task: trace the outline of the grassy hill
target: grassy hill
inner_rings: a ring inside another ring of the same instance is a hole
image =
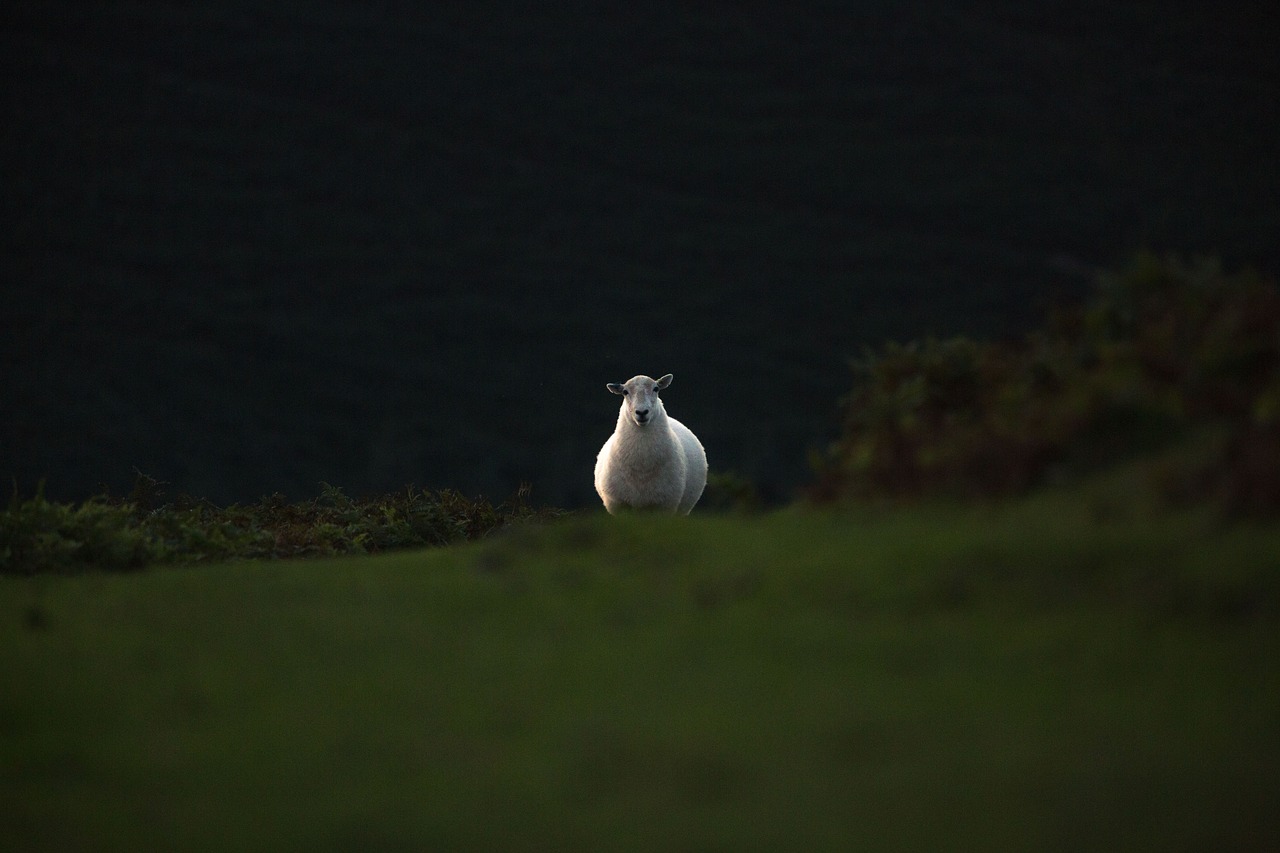
[[[851,850],[1276,849],[1280,759],[1280,366],[1276,286],[1238,262],[1276,263],[1273,12],[1227,14],[1189,4],[1083,3],[1069,17],[998,2],[973,9],[813,3],[782,16],[770,5],[635,6],[609,15],[564,4],[510,16],[487,2],[394,15],[386,6],[104,4],[18,2],[0,35],[12,117],[3,130],[4,308],[0,317],[0,469],[18,480],[0,523],[0,846],[8,850]],[[617,405],[602,385],[639,371],[677,374],[666,404],[707,443],[716,485],[690,519],[534,508],[591,504],[590,467]],[[1045,303],[1082,295],[1099,265],[1141,243],[1221,254],[1225,265],[1140,258],[1083,305],[1022,336]],[[810,444],[814,501],[765,514],[716,514],[727,506],[772,504],[803,479]],[[870,343],[851,378],[844,359]]]
[[[675,518],[582,516],[501,534],[476,544],[387,556],[151,570],[140,574],[0,579],[0,832],[9,850],[258,849],[903,850],[1268,849],[1280,844],[1272,812],[1280,787],[1280,677],[1273,663],[1280,654],[1280,535],[1273,525],[1223,525],[1208,514],[1151,515],[1129,495],[1128,474],[1004,506]]]

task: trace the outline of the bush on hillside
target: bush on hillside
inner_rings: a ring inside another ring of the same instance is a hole
[[[1222,435],[1209,457],[1184,470],[1166,470],[1159,488],[1171,501],[1213,500],[1234,514],[1267,515],[1280,510],[1280,290],[1253,274],[1226,275],[1217,264],[1142,255],[1121,273],[1103,278],[1093,299],[1082,308],[1056,313],[1044,328],[1017,342],[977,342],[962,338],[889,346],[854,363],[855,387],[841,402],[841,436],[813,460],[817,479],[809,493],[815,500],[1003,496],[1022,493],[1048,480],[1082,473],[1155,450],[1198,432]]]

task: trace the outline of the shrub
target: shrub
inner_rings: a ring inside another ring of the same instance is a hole
[[[247,558],[264,559],[374,553],[414,547],[441,546],[482,536],[515,522],[554,518],[563,512],[552,508],[535,509],[528,504],[529,487],[523,485],[513,498],[496,506],[483,498],[471,499],[451,490],[434,492],[413,487],[375,498],[356,500],[326,483],[319,497],[293,504],[277,493],[251,505],[222,507],[184,495],[167,501],[160,482],[139,473],[129,498],[94,497],[78,506],[47,501],[41,488],[32,499],[23,500],[15,493],[7,510],[0,514],[0,574],[31,574],[88,570],[125,571],[156,563],[198,563]]]
[[[1017,342],[976,342],[962,338],[889,346],[854,362],[855,388],[841,401],[841,436],[813,461],[817,479],[809,493],[814,499],[1002,496],[1021,493],[1050,479],[1089,471],[1166,446],[1198,430],[1210,429],[1230,435],[1210,460],[1198,462],[1195,471],[1167,472],[1165,496],[1179,501],[1210,497],[1235,514],[1270,514],[1280,504],[1280,333],[1280,294],[1274,284],[1247,273],[1229,277],[1212,261],[1188,263],[1143,254],[1121,273],[1103,278],[1094,299],[1081,308],[1055,313],[1044,328]]]

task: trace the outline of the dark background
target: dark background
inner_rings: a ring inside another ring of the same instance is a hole
[[[1212,254],[1274,272],[1280,253],[1275,3],[1228,11],[1201,3],[592,3],[82,2],[18,0],[3,13],[3,301],[0,305],[0,473],[65,500],[128,487],[134,468],[221,503],[273,493],[311,497],[322,479],[359,495],[412,483],[501,498],[531,480],[536,502],[591,506],[593,456],[612,429],[618,402],[604,383],[674,372],[666,406],[703,438],[714,470],[738,470],[779,498],[806,478],[805,450],[828,441],[850,358],[866,345],[933,334],[1010,335],[1031,327],[1051,304],[1080,297],[1096,272],[1138,248]]]

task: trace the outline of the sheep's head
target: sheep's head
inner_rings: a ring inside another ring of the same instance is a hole
[[[610,383],[606,386],[612,393],[624,396],[624,408],[628,416],[637,426],[644,427],[652,421],[657,413],[664,410],[657,393],[671,384],[673,374],[668,374],[656,380],[644,375],[635,376],[623,384]]]

